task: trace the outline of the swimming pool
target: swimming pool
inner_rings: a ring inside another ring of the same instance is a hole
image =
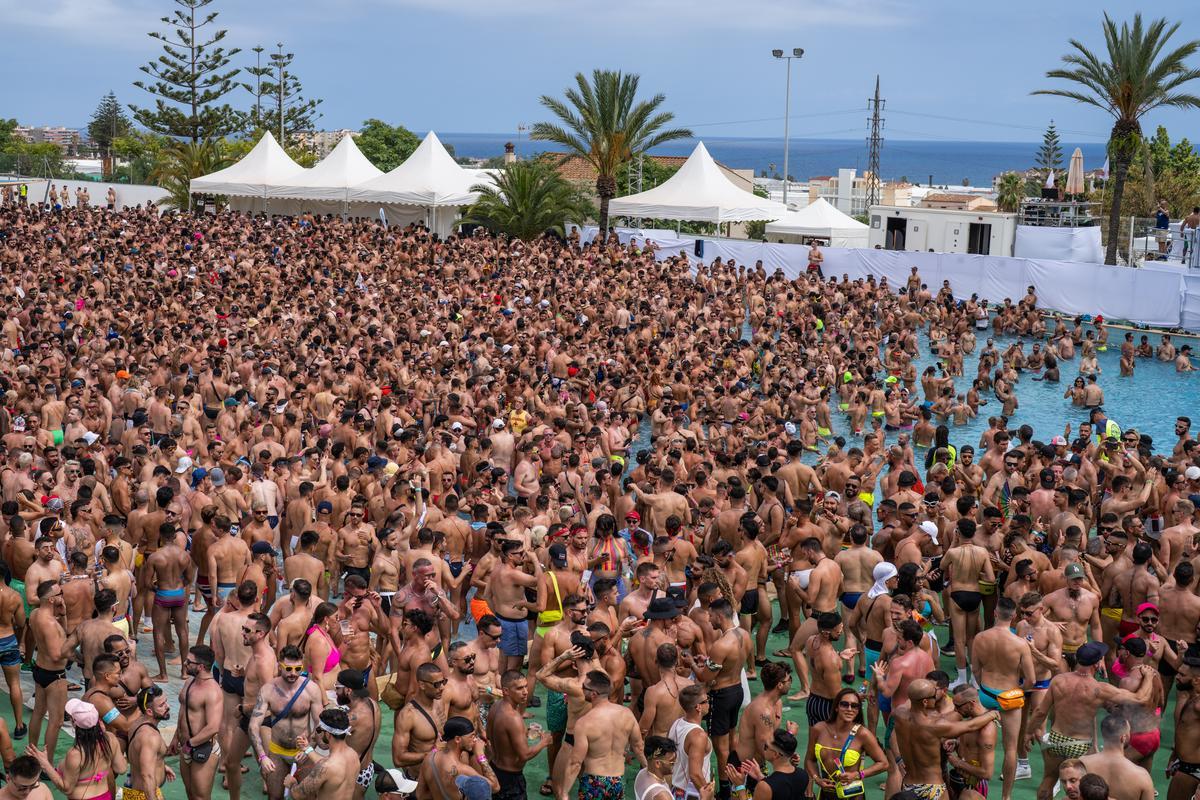
[[[1098,382],[1105,395],[1104,411],[1124,430],[1133,428],[1152,437],[1156,453],[1170,453],[1175,444],[1174,425],[1176,417],[1183,415],[1193,419],[1193,435],[1200,429],[1200,372],[1176,373],[1174,364],[1153,359],[1137,359],[1134,377],[1120,377],[1120,345],[1124,331],[1109,330],[1109,350],[1098,354],[1101,371]],[[1060,362],[1061,381],[1057,383],[1034,381],[1030,373],[1022,373],[1016,387],[1019,406],[1009,423],[1010,430],[1028,424],[1034,428],[1034,439],[1045,442],[1064,433],[1064,424],[1071,422],[1073,438],[1081,422],[1087,421],[1087,409],[1075,406],[1063,394],[1079,372],[1080,352],[1078,348],[1074,359]],[[991,394],[986,394],[987,404],[980,407],[979,416],[960,426],[950,425],[950,443],[959,448],[967,444],[978,448],[980,435],[987,429],[987,418],[1001,413],[1001,403]],[[980,334],[975,352],[964,357],[964,376],[955,379],[955,392],[965,392],[969,388],[978,368],[979,354],[989,337]],[[847,416],[833,409],[833,434],[846,437],[847,447],[861,445],[862,438],[851,433]],[[928,335],[923,331],[919,334],[920,354],[916,361],[917,375],[939,361],[928,352]],[[649,418],[642,421],[632,447],[633,452],[649,448]],[[1018,337],[993,336],[996,349],[1002,352]],[[893,443],[899,434],[890,431],[886,440]],[[1023,336],[1028,354],[1033,339]],[[1151,345],[1158,346],[1158,335],[1150,335]],[[806,453],[804,460],[811,463],[816,457]],[[627,472],[636,466],[634,459],[629,460]],[[745,337],[751,336],[747,325]]]

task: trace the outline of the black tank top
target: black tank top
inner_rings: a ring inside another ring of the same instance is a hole
[[[764,781],[770,788],[772,792],[772,797],[781,800],[785,798],[801,798],[805,796],[809,780],[808,772],[797,769],[790,772],[774,772],[766,777]]]

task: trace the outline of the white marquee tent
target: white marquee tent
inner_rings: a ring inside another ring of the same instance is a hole
[[[269,194],[271,187],[293,179],[298,179],[306,170],[290,158],[268,131],[247,155],[231,166],[206,176],[194,179],[189,183],[192,194],[209,194],[230,196],[231,207],[238,210],[257,211],[269,210]]]
[[[384,174],[359,151],[352,137],[348,133],[323,160],[313,167],[268,188],[268,195],[272,199],[272,210],[278,213],[298,213],[302,211],[320,214],[339,214],[345,212],[350,188]],[[280,199],[280,203],[273,202],[275,198]]]
[[[787,209],[780,203],[759,197],[736,186],[720,169],[701,141],[678,172],[662,184],[645,192],[614,199],[610,202],[609,211],[612,216],[715,222],[720,223],[779,219]]]
[[[398,207],[420,206],[420,215],[431,230],[443,234],[448,233],[453,221],[454,212],[439,214],[438,209],[456,208],[474,203],[479,196],[471,188],[490,179],[476,170],[463,168],[451,157],[434,132],[430,131],[415,151],[399,166],[385,174],[354,187],[347,193],[350,203],[360,202],[383,208],[389,218],[401,215],[412,215],[415,209]]]
[[[772,242],[803,243],[810,239],[822,239],[832,247],[867,248],[869,226],[851,217],[838,209],[823,198],[818,199],[800,210],[789,210],[781,217],[767,224],[765,230],[767,239]]]

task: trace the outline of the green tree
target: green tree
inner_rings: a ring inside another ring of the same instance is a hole
[[[88,126],[88,134],[99,153],[111,160],[112,154],[112,145],[115,139],[127,135],[131,128],[131,124],[114,92],[110,91],[101,100],[96,109]],[[109,170],[113,169],[110,163]]]
[[[1074,51],[1062,56],[1064,67],[1046,72],[1048,78],[1066,81],[1075,86],[1037,90],[1033,93],[1063,97],[1103,109],[1114,117],[1108,148],[1112,169],[1112,197],[1108,223],[1107,263],[1116,264],[1122,198],[1130,165],[1143,138],[1140,121],[1145,114],[1157,107],[1200,108],[1200,97],[1181,90],[1185,85],[1200,76],[1200,70],[1192,69],[1186,62],[1200,47],[1200,40],[1190,40],[1171,50],[1167,46],[1180,25],[1160,18],[1144,25],[1140,14],[1135,14],[1132,26],[1127,21],[1118,25],[1105,13],[1103,26],[1106,52],[1097,54],[1075,39],[1068,40]]]
[[[1052,119],[1043,136],[1043,142],[1038,151],[1035,161],[1035,167],[1043,172],[1043,180],[1047,177],[1050,171],[1060,171],[1062,167],[1063,152],[1058,133]]]
[[[270,64],[264,65],[261,60],[266,48],[260,45],[250,49],[256,54],[256,62],[255,66],[244,67],[243,71],[254,78],[254,83],[242,82],[241,86],[249,92],[254,99],[254,105],[245,115],[245,123],[249,129],[254,130],[263,127],[263,104],[273,71]]]
[[[8,152],[13,145],[17,141],[15,137],[14,132],[19,122],[15,119],[6,119],[0,118],[0,152]]]
[[[531,139],[553,142],[566,148],[569,155],[577,156],[588,162],[596,170],[596,193],[599,198],[599,224],[602,232],[607,230],[609,201],[616,196],[618,169],[635,156],[663,143],[692,136],[692,131],[681,128],[666,128],[675,119],[672,113],[659,110],[666,97],[660,93],[647,100],[637,100],[639,75],[595,69],[590,82],[582,72],[575,76],[576,86],[565,90],[565,101],[543,95],[540,102],[557,118],[557,122],[537,122],[531,128]]]
[[[998,185],[998,191],[997,204],[1000,211],[1011,213],[1019,212],[1021,204],[1025,197],[1025,178],[1018,172],[1005,172],[1000,178]]]
[[[262,128],[271,131],[285,148],[296,140],[296,134],[314,130],[316,121],[321,115],[317,109],[323,100],[304,98],[302,83],[291,69],[295,54],[283,52],[283,44],[278,43],[277,52],[269,54],[269,65],[252,67],[245,70],[256,77],[256,85],[241,84],[257,97],[255,107],[247,116],[253,129]],[[262,49],[255,47],[255,53]]]
[[[392,126],[377,119],[368,119],[363,124],[360,134],[355,140],[355,144],[365,157],[381,170],[388,172],[403,163],[421,143],[414,133],[402,126]]]
[[[185,210],[191,207],[190,181],[227,167],[232,163],[220,140],[209,140],[196,143],[174,140],[162,151],[161,157],[150,177],[157,185],[168,191],[169,196],[158,204],[163,207]]]
[[[135,81],[133,85],[154,96],[154,108],[131,107],[136,121],[153,132],[185,139],[195,144],[234,132],[241,127],[240,115],[226,103],[219,102],[238,85],[234,80],[240,69],[228,68],[231,60],[240,50],[236,48],[227,50],[219,44],[228,33],[225,29],[214,30],[210,36],[206,30],[215,20],[219,12],[205,10],[214,0],[172,0],[178,6],[171,15],[160,20],[174,29],[169,32],[149,32],[149,36],[161,43],[163,55],[139,68],[151,79]]]
[[[595,209],[580,189],[559,175],[554,166],[538,160],[512,162],[496,175],[494,183],[479,184],[472,188],[481,194],[476,203],[467,209],[464,223],[482,225],[494,233],[501,233],[528,241],[547,233],[563,236],[565,222],[583,223],[595,215]]]
[[[663,164],[651,157],[647,156],[641,159],[640,190],[639,185],[639,159],[635,158],[621,165],[617,173],[617,189],[622,195],[645,191],[660,185],[670,178],[678,171],[678,167]],[[545,159],[554,159],[552,155],[546,154]]]
[[[1171,148],[1169,134],[1164,126],[1158,125],[1153,137],[1148,140],[1150,162],[1156,175],[1165,173],[1170,168]]]

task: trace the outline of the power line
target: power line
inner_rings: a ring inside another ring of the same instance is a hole
[[[682,126],[689,128],[705,127],[783,121],[784,115],[774,117],[750,119],[687,124]],[[836,116],[854,113],[858,113],[860,109],[848,109],[844,110],[791,115],[790,120]]]
[[[1039,126],[1026,125],[1015,123],[1000,122],[995,120],[981,120],[944,115],[932,114],[892,109],[890,113],[924,118],[983,125],[1041,132],[1043,129]],[[1107,138],[1107,134],[1099,133],[1092,131],[1084,131],[1060,129],[1060,133],[1082,136],[1094,137],[1103,139]]]

